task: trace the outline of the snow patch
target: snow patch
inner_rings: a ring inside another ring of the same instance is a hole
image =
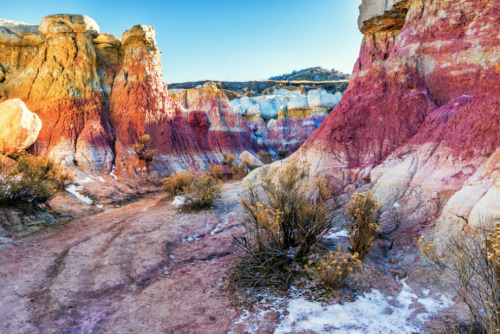
[[[334,232],[333,232],[325,236],[325,238],[330,239],[335,239],[343,237],[349,237],[349,235],[348,231],[344,229],[345,230],[341,230]]]
[[[78,199],[84,203],[90,205],[92,204],[92,200],[88,197],[80,193],[79,191],[83,190],[83,187],[75,184],[72,184],[67,187],[66,186],[66,191],[72,194]]]
[[[274,334],[285,333],[290,333],[309,330],[314,332],[329,333],[335,332],[372,334],[379,333],[400,333],[423,332],[419,322],[423,322],[435,313],[447,308],[453,303],[449,297],[441,296],[437,299],[430,297],[419,299],[417,295],[412,292],[405,280],[400,281],[402,288],[397,297],[387,297],[377,290],[373,290],[363,296],[359,296],[353,303],[325,305],[318,302],[311,302],[301,297],[290,301],[287,308],[288,314],[276,330]],[[424,308],[412,307],[417,304],[421,304]]]
[[[179,207],[186,203],[186,198],[183,196],[175,196],[174,201],[173,199],[172,205],[177,206],[175,207]]]

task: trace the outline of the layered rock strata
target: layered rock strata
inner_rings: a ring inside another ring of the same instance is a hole
[[[479,226],[478,216],[499,218],[497,207],[488,206],[497,192],[500,173],[500,97],[499,93],[500,71],[500,20],[500,6],[497,1],[447,0],[419,1],[415,0],[385,1],[364,0],[361,6],[359,25],[364,35],[359,58],[355,66],[349,87],[339,104],[296,154],[311,161],[317,171],[331,175],[339,186],[339,192],[349,192],[366,184],[373,186],[375,193],[386,209],[392,206],[399,207],[414,233],[438,216],[438,231],[463,227],[458,222]]]
[[[152,139],[149,148],[158,150],[157,158],[150,168],[162,174],[191,167],[206,168],[209,164],[218,162],[222,157],[221,151],[225,150],[236,153],[246,150],[256,150],[251,134],[240,116],[229,113],[227,103],[219,106],[221,99],[216,93],[202,98],[188,110],[171,99],[163,79],[159,52],[152,27],[142,25],[136,26],[124,33],[121,40],[110,34],[101,33],[96,22],[84,15],[57,14],[43,18],[39,26],[4,20],[0,20],[0,102],[16,98],[22,100],[30,110],[39,116],[43,126],[31,150],[33,154],[49,156],[69,167],[75,166],[87,173],[98,174],[111,172],[133,174],[141,167],[132,148],[142,134],[149,134]],[[208,111],[197,107],[203,104],[210,107]]]

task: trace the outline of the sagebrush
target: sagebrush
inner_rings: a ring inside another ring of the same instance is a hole
[[[250,187],[241,203],[243,207],[250,215],[243,223],[247,233],[244,237],[235,239],[243,254],[233,268],[231,275],[231,280],[241,286],[276,285],[289,285],[293,272],[292,268],[295,264],[302,265],[307,261],[307,257],[314,246],[333,226],[333,211],[328,203],[330,194],[323,179],[311,180],[309,170],[310,166],[305,162],[291,161],[277,175],[269,170],[264,172],[260,188],[256,189]]]
[[[192,181],[195,177],[194,171],[192,169],[185,171],[181,171],[166,178],[162,180],[163,187],[166,192],[172,196],[178,195],[184,192],[184,188],[188,186]]]
[[[15,164],[11,169],[4,166],[0,167],[0,204],[9,205],[19,203],[41,203],[46,201],[53,195],[58,192],[63,190],[65,186],[73,181],[72,175],[62,170],[61,166],[55,163],[52,159],[45,157],[37,157],[24,153],[17,155]]]
[[[489,221],[489,227],[476,233],[471,233],[465,236],[456,234],[450,236],[444,247],[444,252],[438,253],[433,241],[427,241],[424,236],[420,237],[419,242],[420,248],[425,257],[433,263],[440,272],[445,275],[456,295],[467,305],[471,319],[470,328],[478,328],[480,333],[494,334],[500,332],[500,222],[493,223]]]
[[[184,211],[191,211],[200,210],[211,207],[215,200],[219,198],[221,194],[221,182],[219,179],[215,178],[209,174],[202,174],[192,179],[192,180],[188,186],[184,187],[184,193],[185,201],[181,208]]]
[[[363,260],[373,247],[380,231],[378,224],[380,216],[380,206],[375,197],[371,192],[369,188],[363,193],[357,193],[353,195],[351,201],[346,205],[347,217],[346,222],[349,235],[350,249],[349,249],[352,254],[356,253],[359,254],[359,259]]]

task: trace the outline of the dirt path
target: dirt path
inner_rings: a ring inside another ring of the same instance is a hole
[[[73,221],[67,225],[16,242],[0,249],[0,333],[226,333],[231,327],[231,323],[240,314],[231,307],[229,298],[219,289],[224,280],[225,265],[235,250],[232,240],[233,235],[242,231],[239,225],[243,213],[239,203],[240,183],[224,184],[222,198],[212,210],[189,214],[179,213],[176,208],[160,196],[149,198],[118,208],[111,208],[102,213]]]

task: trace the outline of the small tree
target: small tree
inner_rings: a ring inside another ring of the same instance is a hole
[[[269,164],[273,162],[274,161],[274,157],[273,156],[270,152],[266,151],[261,151],[257,153],[261,161],[265,164]]]
[[[157,153],[157,149],[148,149],[147,146],[151,141],[151,137],[147,134],[144,134],[138,138],[138,143],[134,144],[133,147],[134,152],[137,154],[139,161],[144,161],[148,170],[150,165],[156,158]]]

